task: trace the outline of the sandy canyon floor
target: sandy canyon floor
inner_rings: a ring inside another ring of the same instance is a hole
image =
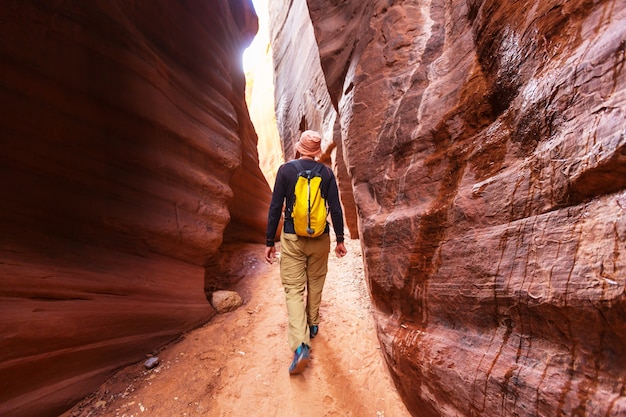
[[[202,327],[188,333],[159,351],[160,366],[147,371],[141,362],[121,370],[102,385],[99,390],[65,413],[62,417],[140,417],[206,416],[225,417],[253,416],[276,417],[369,417],[409,417],[396,391],[385,365],[377,338],[367,289],[364,279],[359,241],[346,241],[349,254],[340,259],[331,253],[321,309],[320,333],[312,342],[312,360],[304,374],[289,376],[288,369],[292,356],[287,344],[287,316],[277,263],[270,265],[263,260],[263,245],[248,245],[241,252],[236,265],[230,265],[246,276],[233,288],[243,296],[244,304],[237,310],[219,315]]]

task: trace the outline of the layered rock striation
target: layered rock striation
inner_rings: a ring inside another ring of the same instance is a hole
[[[626,117],[626,4],[619,1],[429,1],[411,2],[306,0],[316,42],[313,52],[288,48],[303,30],[286,24],[306,3],[298,0],[276,7],[272,15],[276,86],[278,125],[296,127],[303,120],[326,119],[327,107],[303,106],[302,102],[332,104],[342,147],[342,155],[355,197],[368,284],[376,311],[379,336],[388,365],[408,407],[416,416],[587,415],[617,416],[626,413],[625,381],[626,365],[626,273]],[[296,67],[298,81],[324,78],[325,90],[306,89],[293,80]],[[303,56],[319,56],[319,66],[300,64]]]
[[[322,152],[321,161],[332,167],[337,177],[346,226],[345,233],[353,238],[358,238],[358,221],[350,179],[343,163],[343,156],[340,126],[336,108],[333,104],[321,67],[320,58],[313,28],[305,1],[272,1],[268,3],[269,11],[270,40],[274,59],[274,87],[276,120],[285,161],[295,158],[295,144],[304,130],[310,129],[318,131],[322,136]]]
[[[93,390],[118,367],[144,359],[145,355],[184,332],[209,320],[215,313],[206,298],[204,289],[220,289],[220,277],[214,261],[224,241],[263,241],[270,189],[258,167],[256,137],[245,103],[245,82],[240,56],[257,31],[257,19],[250,1],[98,1],[80,2],[8,0],[0,4],[0,241],[0,414],[15,416],[56,416]]]

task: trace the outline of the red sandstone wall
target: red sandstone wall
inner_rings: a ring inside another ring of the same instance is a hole
[[[295,53],[288,47],[302,30],[282,23],[294,19],[274,12],[277,85],[293,85],[293,64],[308,54],[318,54],[328,93],[336,109],[346,165],[354,190],[368,282],[377,312],[378,331],[388,365],[409,409],[417,416],[553,416],[557,415],[614,416],[626,414],[624,388],[626,369],[626,264],[626,76],[626,4],[621,1],[527,1],[505,2],[493,0],[397,2],[307,0],[317,44],[312,51]],[[302,113],[286,111],[279,103],[302,101],[302,91],[295,86],[277,91],[278,125],[295,126],[310,112],[320,114],[313,106]],[[319,68],[310,66],[297,77],[299,81],[320,78]],[[305,0],[295,0],[289,12],[299,14]],[[326,99],[310,89],[310,102]]]
[[[302,1],[291,2],[277,0],[269,2],[270,30],[270,38],[275,66],[275,103],[277,124],[285,161],[295,158],[295,145],[301,132],[308,129],[316,130],[322,134],[322,161],[333,168],[337,177],[346,226],[345,235],[358,239],[358,224],[351,183],[343,159],[343,150],[340,127],[337,116],[336,106],[332,101],[321,68],[320,57],[317,47],[313,27],[309,18],[306,3]]]
[[[239,56],[257,31],[257,20],[249,1],[90,1],[82,2],[9,0],[0,2],[0,354],[0,416],[55,416],[97,387],[116,368],[141,359],[153,349],[211,318],[215,313],[206,300],[203,289],[219,287],[219,273],[209,267],[223,241],[242,239],[262,242],[270,190],[257,165],[256,138],[244,103],[245,82]]]

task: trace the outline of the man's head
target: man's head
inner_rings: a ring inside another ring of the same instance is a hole
[[[296,145],[297,157],[299,153],[299,155],[311,157],[315,158],[321,154],[321,137],[319,133],[311,130],[307,130],[302,133]]]

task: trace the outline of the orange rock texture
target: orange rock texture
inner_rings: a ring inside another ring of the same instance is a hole
[[[276,78],[277,117],[286,153],[292,148],[298,128],[318,128],[342,148],[336,158],[346,171],[354,196],[369,288],[376,311],[379,337],[392,375],[409,409],[417,416],[617,416],[626,414],[626,216],[626,3],[620,1],[553,0],[504,2],[493,0],[395,2],[381,1],[276,0],[270,10]]]
[[[270,189],[259,168],[255,135],[245,102],[245,81],[240,56],[257,31],[257,18],[250,1],[92,1],[82,2],[9,0],[0,3],[0,279],[0,416],[55,416],[92,391],[118,367],[141,359],[153,349],[210,319],[215,313],[204,293],[221,287],[218,260],[223,242],[263,241]]]

